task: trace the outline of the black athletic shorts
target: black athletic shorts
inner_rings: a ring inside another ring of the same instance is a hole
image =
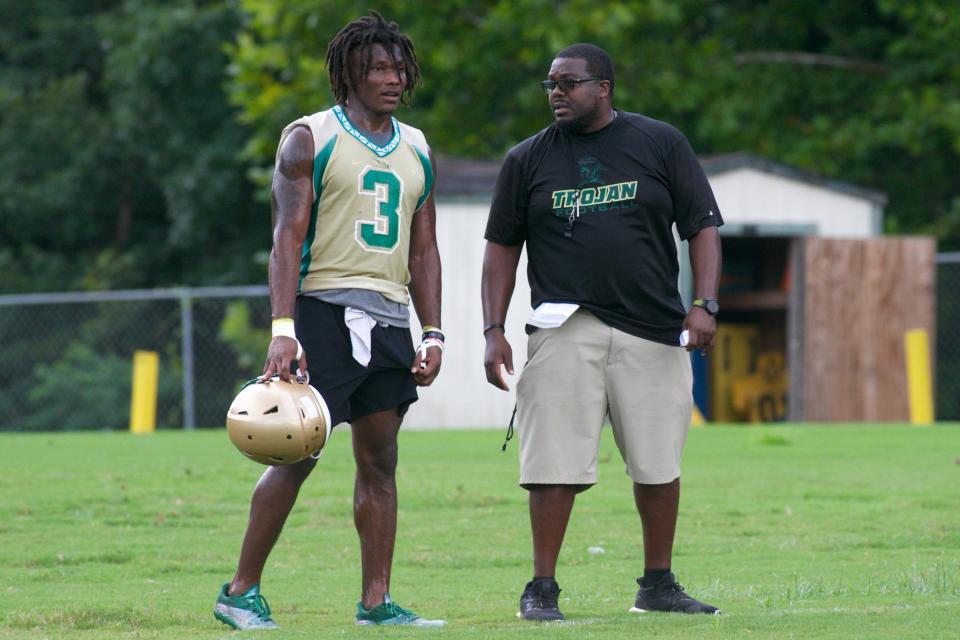
[[[369,414],[396,407],[401,418],[410,405],[418,399],[415,380],[410,370],[415,353],[410,330],[377,323],[371,331],[371,360],[366,368],[353,359],[350,335],[344,319],[345,307],[298,295],[295,314],[295,328],[297,336],[307,356],[310,384],[322,395],[328,406],[333,425],[354,420]]]

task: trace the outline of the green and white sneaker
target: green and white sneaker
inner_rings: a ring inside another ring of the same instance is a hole
[[[391,600],[389,594],[385,594],[383,604],[367,609],[363,607],[362,602],[357,602],[356,625],[405,625],[423,627],[439,627],[447,624],[446,620],[425,620],[413,612],[398,605]]]
[[[217,599],[213,613],[216,619],[233,628],[239,630],[274,629],[278,628],[270,616],[270,610],[265,598],[260,593],[258,584],[253,585],[243,595],[228,595],[229,583],[225,583],[222,587]]]

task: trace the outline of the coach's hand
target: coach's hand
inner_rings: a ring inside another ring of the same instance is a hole
[[[295,339],[284,336],[278,336],[273,338],[269,346],[261,380],[267,380],[274,375],[278,375],[282,381],[290,381],[292,377],[290,371],[292,363],[296,362],[299,370],[305,374],[307,370],[306,352],[302,352],[298,361],[297,354],[299,345]]]
[[[484,360],[487,382],[505,391],[509,391],[509,386],[504,379],[502,371],[503,366],[509,375],[514,375],[512,355],[512,348],[506,339],[502,328],[495,328],[485,332],[486,346]]]
[[[689,341],[685,347],[687,351],[701,350],[701,354],[705,355],[714,344],[716,329],[716,319],[699,306],[692,306],[682,324],[682,329],[689,331]]]
[[[418,386],[430,386],[439,373],[441,367],[443,351],[439,347],[433,346],[425,350],[425,356],[421,357],[423,352],[417,349],[411,369],[414,376],[415,381]]]

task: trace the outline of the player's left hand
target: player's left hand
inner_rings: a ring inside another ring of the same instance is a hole
[[[437,346],[430,346],[426,349],[418,349],[415,355],[411,370],[418,386],[430,386],[439,373],[442,362],[443,350]]]
[[[701,350],[701,355],[705,355],[714,344],[716,329],[716,319],[699,306],[692,306],[682,324],[682,329],[689,331],[689,341],[685,347],[687,351]]]

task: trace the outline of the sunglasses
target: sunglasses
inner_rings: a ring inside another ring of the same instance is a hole
[[[563,93],[568,93],[581,83],[592,81],[597,81],[606,80],[605,78],[593,77],[586,77],[588,78],[574,79],[570,78],[558,80],[545,80],[540,83],[546,93],[550,93],[558,86]]]

